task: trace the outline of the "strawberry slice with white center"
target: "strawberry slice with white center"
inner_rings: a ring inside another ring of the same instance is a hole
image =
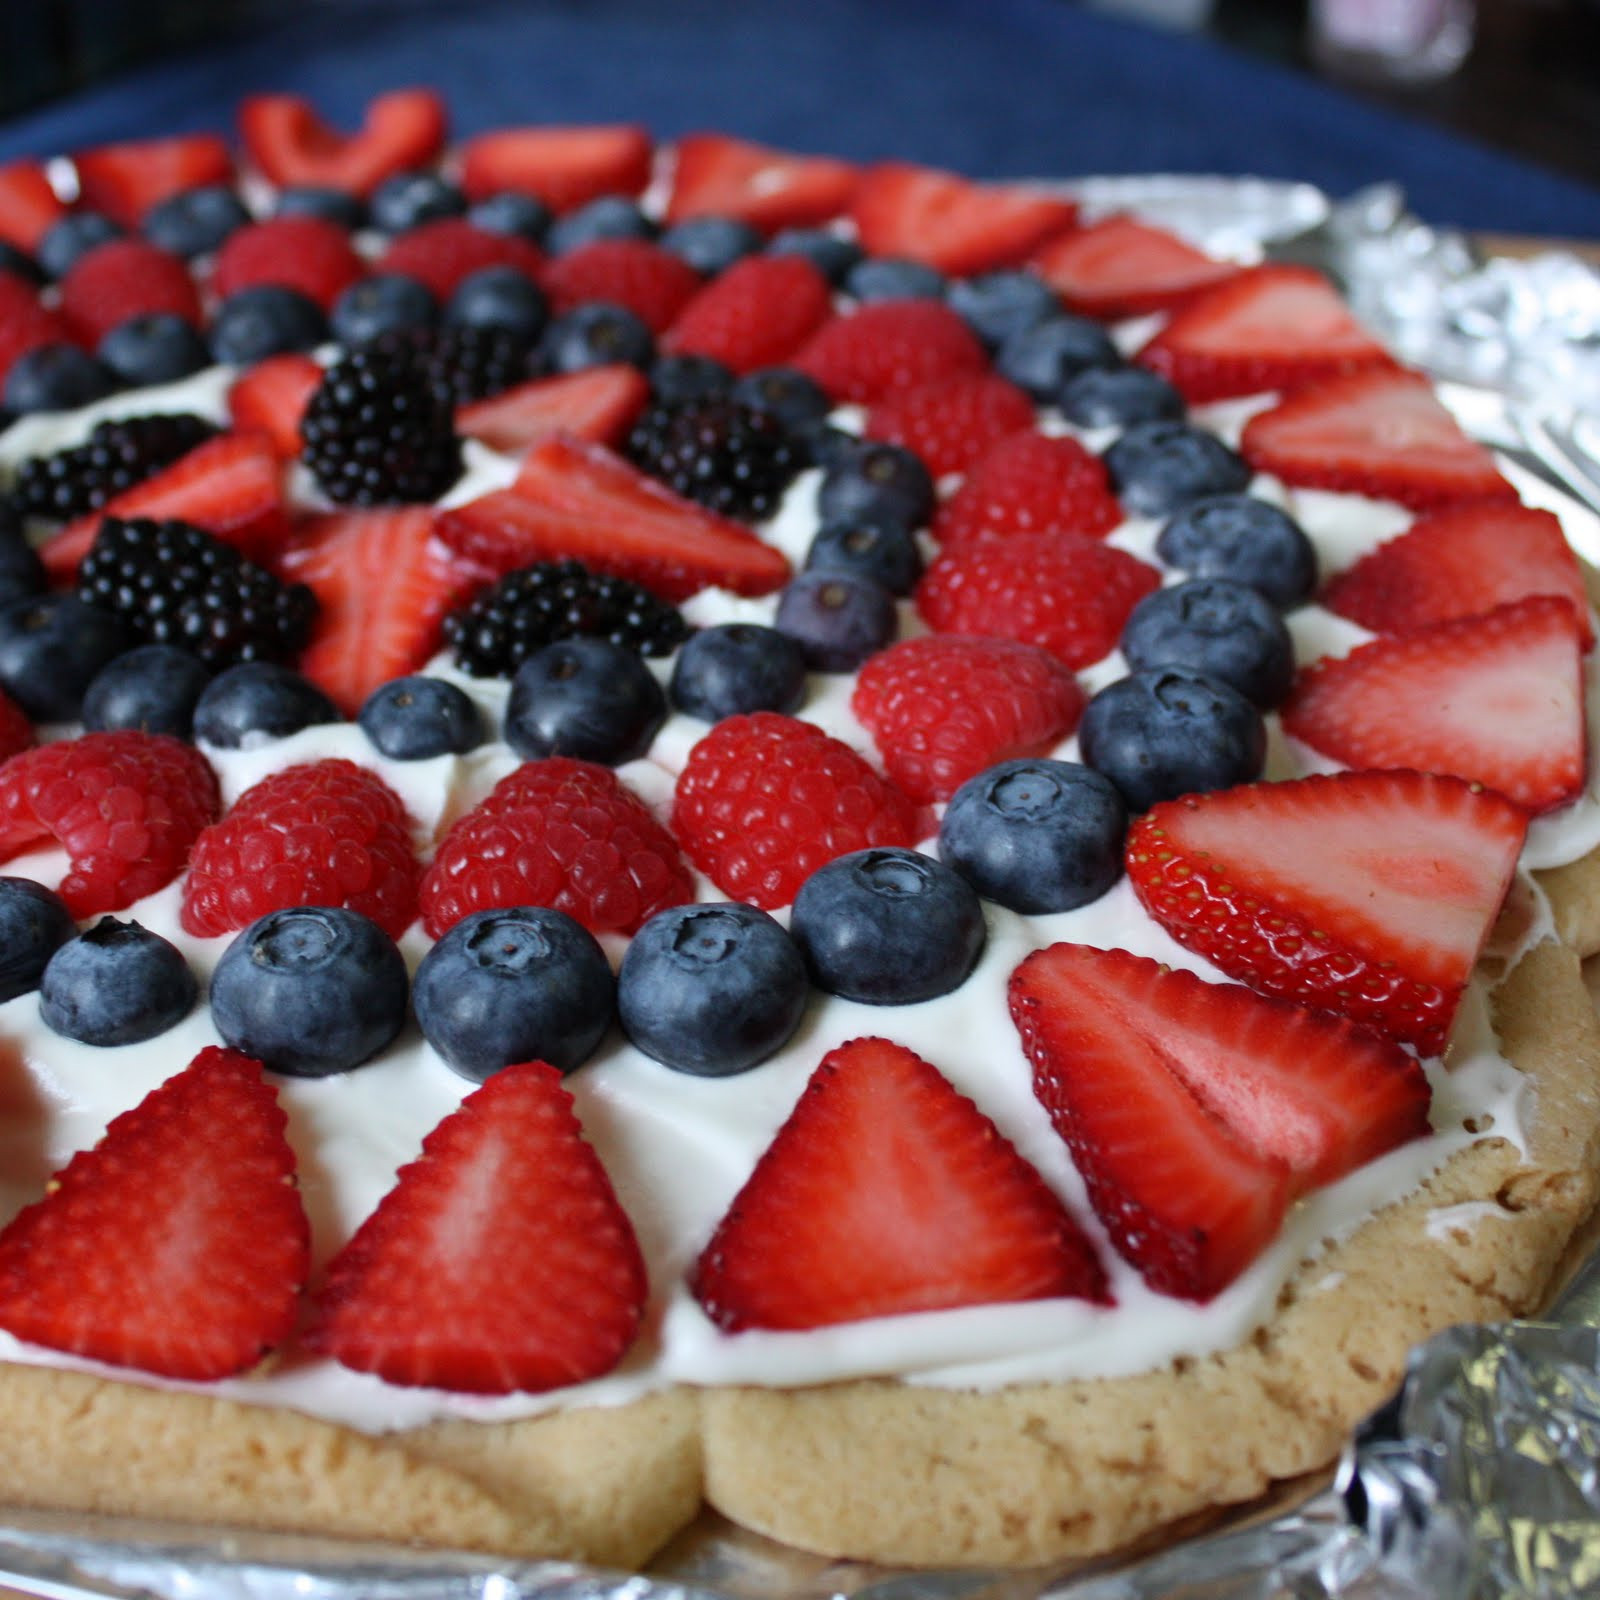
[[[252,160],[267,178],[280,186],[326,187],[367,195],[387,176],[428,166],[439,154],[447,133],[447,114],[442,99],[430,89],[401,89],[377,96],[366,109],[362,127],[353,135],[342,135],[326,125],[309,102],[295,95],[279,94],[248,97],[239,108],[239,129]]]
[[[639,194],[649,181],[654,148],[648,131],[636,125],[581,125],[510,128],[481,135],[465,143],[461,152],[461,182],[470,200],[477,201],[504,190],[535,196],[557,213],[570,211],[603,194]]]
[[[188,189],[232,182],[233,162],[225,140],[215,135],[197,134],[122,143],[79,152],[74,157],[81,205],[111,217],[126,228],[136,228],[150,209],[162,201]]]
[[[1586,773],[1581,633],[1566,600],[1538,595],[1475,615],[1367,643],[1344,657],[1321,660],[1302,673],[1282,713],[1285,732],[1352,768],[1407,768],[1455,775],[1494,788],[1536,814],[1567,804],[1581,791]]]
[[[1216,259],[1173,234],[1128,215],[1119,214],[1051,240],[1034,254],[1028,265],[1076,312],[1111,321],[1172,309],[1200,292],[1241,273],[1240,264]]]
[[[602,446],[559,434],[536,445],[527,456],[513,486],[437,514],[438,531],[448,546],[497,576],[537,561],[576,558],[597,571],[633,580],[674,603],[713,585],[744,595],[770,594],[789,579],[787,558],[739,524],[686,501]]]
[[[1392,500],[1414,510],[1428,510],[1454,502],[1517,498],[1487,449],[1466,435],[1437,397],[1429,380],[1421,374],[1399,369],[1382,369],[1336,378],[1297,393],[1251,418],[1243,432],[1240,449],[1252,466],[1292,486],[1327,489]]]
[[[714,1321],[729,1333],[751,1328],[799,1330],[912,1312],[1070,1296],[1106,1304],[1106,1281],[1091,1246],[1060,1202],[985,1115],[928,1063],[904,1047],[880,1038],[849,1041],[826,1056],[707,1245],[691,1277],[692,1291]]]
[[[1125,854],[1130,881],[1147,911],[1180,942],[1251,988],[1367,1023],[1431,1055],[1442,1051],[1468,978],[1507,893],[1526,833],[1528,813],[1506,797],[1456,778],[1408,771],[1348,772],[1191,795],[1156,805],[1131,828]]]
[[[669,224],[704,215],[737,218],[768,234],[790,227],[801,228],[823,224],[844,210],[856,185],[859,170],[848,162],[826,157],[801,156],[719,134],[701,132],[678,139],[666,216]]]
[[[649,382],[637,368],[624,364],[608,364],[516,385],[500,394],[460,407],[456,415],[457,430],[503,452],[521,452],[560,432],[607,445],[618,445],[650,397]]]
[[[346,714],[355,715],[369,694],[388,680],[416,672],[437,649],[444,616],[482,581],[434,537],[434,513],[425,506],[336,512],[307,519],[295,545],[283,555],[279,568],[287,578],[310,585],[320,610],[311,641],[299,660],[299,670],[319,685]]]
[[[293,1331],[300,1289],[309,1270],[309,1225],[294,1182],[296,1160],[285,1138],[285,1116],[257,1061],[213,1046],[109,1125],[101,1142],[57,1173],[43,1199],[21,1211],[0,1236],[0,1325],[21,1340],[91,1359],[174,1378],[207,1382],[247,1371]]]
[[[389,1383],[483,1394],[539,1392],[599,1377],[619,1363],[638,1332],[649,1286],[635,1234],[597,1155],[585,1139],[557,1070],[535,1063],[506,1067],[473,1093],[424,1139],[420,1158],[400,1170],[395,1186],[330,1265],[306,1345],[354,1369],[377,1374]]]
[[[41,164],[28,160],[19,160],[0,166],[0,238],[29,253],[34,251],[42,238],[64,213],[66,208],[57,196]]]
[[[1275,1236],[1290,1201],[1429,1131],[1430,1087],[1418,1064],[1399,1047],[1366,1029],[1119,951],[1061,943],[1027,957],[1011,977],[1010,1009],[1035,1070],[1034,1091],[1069,1147],[1114,1245],[1161,1292],[1204,1301],[1226,1287]]]
[[[1192,404],[1270,391],[1290,391],[1350,372],[1394,365],[1388,351],[1357,321],[1329,282],[1312,269],[1287,265],[1267,265],[1245,271],[1187,301],[1140,351],[1138,362],[1168,378]]]
[[[288,462],[298,458],[301,449],[300,422],[311,397],[325,374],[313,358],[299,353],[285,353],[267,358],[241,375],[228,392],[229,411],[236,429],[257,431],[268,436],[278,457]]]

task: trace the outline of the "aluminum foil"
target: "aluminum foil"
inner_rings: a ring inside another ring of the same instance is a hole
[[[1038,1572],[902,1572],[804,1555],[705,1515],[640,1575],[264,1534],[10,1511],[0,1526],[0,1583],[49,1600],[682,1600],[1242,1600],[1492,1600],[1511,1595],[1553,1600],[1600,1594],[1600,1253],[1595,1254],[1545,1321],[1450,1329],[1414,1351],[1402,1391],[1355,1434],[1334,1477],[1292,1486],[1140,1561]],[[1467,425],[1562,493],[1600,510],[1600,272],[1569,254],[1485,263],[1462,236],[1434,230],[1407,214],[1400,192],[1383,185],[1337,205],[1310,186],[1251,180],[1161,177],[1089,179],[1073,186],[1090,215],[1131,208],[1229,256],[1304,260],[1337,276],[1358,312],[1409,361],[1448,381]]]

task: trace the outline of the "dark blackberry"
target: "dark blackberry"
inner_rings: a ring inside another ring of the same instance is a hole
[[[575,637],[599,637],[644,656],[668,655],[690,632],[679,611],[627,580],[594,573],[580,562],[571,561],[539,563],[509,573],[445,618],[442,630],[460,668],[475,676],[511,676],[528,657],[553,642]]]
[[[454,483],[461,473],[461,443],[454,426],[454,401],[414,352],[398,342],[362,348],[347,354],[329,370],[312,396],[301,423],[302,457],[324,492],[337,503],[362,506],[432,502]]]
[[[456,406],[497,395],[531,377],[532,340],[525,334],[506,327],[453,325],[382,335],[375,343],[382,347],[405,346],[413,350],[430,377],[448,392]]]
[[[305,646],[317,609],[315,597],[305,584],[285,584],[206,531],[184,522],[106,517],[78,572],[78,593],[83,602],[121,617],[140,640],[184,648],[214,670],[246,661],[280,661],[293,658]]]
[[[805,464],[804,454],[778,416],[724,395],[709,395],[691,400],[653,405],[638,419],[626,443],[626,453],[641,468],[686,497],[718,513],[754,522],[774,514],[787,487]]]
[[[65,522],[100,508],[115,495],[164,469],[218,432],[212,424],[193,414],[173,413],[103,421],[95,426],[85,444],[50,455],[26,459],[18,466],[13,494],[15,505],[24,516]]]

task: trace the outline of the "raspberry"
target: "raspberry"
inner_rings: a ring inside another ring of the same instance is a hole
[[[917,387],[947,377],[985,372],[989,362],[982,345],[958,314],[942,303],[931,299],[873,302],[826,324],[806,344],[792,363],[819,383],[835,400],[871,404],[893,391]]]
[[[32,726],[27,716],[11,697],[0,691],[0,763],[33,746],[34,738]]]
[[[540,274],[544,257],[534,244],[512,235],[491,233],[460,218],[443,218],[420,225],[394,240],[379,259],[374,270],[408,276],[424,284],[441,302],[448,299],[463,279],[488,267],[511,266],[533,279]]]
[[[1070,531],[1091,536],[1107,533],[1121,521],[1121,510],[1111,492],[1107,474],[1100,460],[1071,437],[1048,437],[1032,430],[1013,434],[993,447],[972,469],[961,487],[939,512],[933,527],[934,536],[947,546],[966,539],[1029,533]]]
[[[935,478],[967,471],[1008,435],[1031,426],[1034,416],[1032,403],[1022,391],[1002,378],[991,375],[960,375],[892,394],[873,405],[865,427],[866,436],[902,445],[919,455]]]
[[[700,355],[715,359],[739,374],[786,362],[831,315],[831,292],[825,277],[803,258],[759,255],[741,259],[698,293],[685,307],[663,339],[663,349],[671,353]]]
[[[309,216],[284,216],[238,228],[220,247],[213,272],[212,290],[222,300],[245,288],[263,284],[272,284],[294,289],[313,300],[326,311],[343,290],[364,275],[365,269],[344,230],[332,222]]]
[[[409,819],[400,800],[378,776],[344,759],[328,759],[287,768],[266,778],[242,794],[226,817],[205,830],[195,844],[181,908],[182,928],[204,938],[234,931],[268,912],[306,905],[351,909],[364,914],[397,939],[414,918],[420,870],[412,850]]]
[[[202,320],[199,296],[186,264],[176,256],[138,239],[113,239],[93,249],[77,261],[61,282],[60,310],[76,336],[90,347],[97,345],[105,335],[131,317],[172,312],[198,327]]]
[[[92,733],[21,753],[0,768],[0,861],[53,841],[66,850],[72,863],[58,889],[76,919],[123,909],[176,878],[198,839],[222,808],[215,774],[199,751],[174,738],[134,731]]]
[[[653,333],[661,334],[702,284],[699,275],[687,262],[648,241],[637,239],[601,239],[582,245],[551,262],[542,277],[554,314],[562,314],[582,303],[600,301],[625,307],[639,317]]]
[[[484,909],[521,906],[549,906],[573,916],[593,932],[633,933],[658,911],[694,900],[694,883],[671,836],[609,769],[589,762],[557,757],[525,764],[502,780],[480,806],[452,826],[423,878],[419,897],[425,928],[436,940],[465,916]]]
[[[840,856],[870,846],[913,846],[923,820],[909,798],[874,772],[856,752],[809,723],[767,711],[726,718],[693,748],[677,785],[672,826],[692,860],[733,898],[769,910],[788,904],[811,873]]]
[[[29,351],[47,344],[67,341],[70,334],[60,313],[42,304],[28,285],[9,274],[0,273],[0,384],[4,381],[14,362]]]
[[[1123,625],[1136,603],[1161,583],[1157,570],[1127,553],[1085,536],[1071,533],[1029,533],[1001,539],[965,542],[941,552],[925,573],[914,595],[918,612],[935,632],[1009,638],[1041,646],[1075,669],[1099,660],[1117,644]]]
[[[1009,640],[932,635],[899,643],[873,657],[860,672],[851,707],[874,737],[890,776],[913,800],[946,801],[965,780],[1001,761],[1043,754],[1075,729],[1087,699],[1071,672],[1056,658],[1038,647]]]

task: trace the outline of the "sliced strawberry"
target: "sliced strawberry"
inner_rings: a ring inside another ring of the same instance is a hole
[[[538,444],[527,456],[514,486],[438,514],[438,531],[449,547],[498,575],[535,561],[576,558],[597,570],[639,582],[662,597],[676,602],[712,585],[750,596],[771,593],[788,580],[787,558],[740,525],[682,499],[605,448],[559,434]]]
[[[462,217],[445,217],[421,224],[395,239],[375,263],[376,272],[408,276],[424,284],[441,302],[447,299],[467,276],[490,267],[509,266],[534,279],[543,267],[543,254],[535,245],[519,237],[479,228]]]
[[[240,377],[229,390],[228,405],[235,428],[253,430],[268,436],[277,455],[286,462],[297,458],[301,450],[300,422],[311,396],[322,380],[324,370],[309,355],[286,353],[263,360]]]
[[[174,313],[198,328],[202,321],[200,299],[185,261],[138,238],[112,239],[84,253],[67,273],[60,284],[60,309],[75,337],[91,347],[129,318],[157,313]]]
[[[336,188],[365,196],[388,176],[429,166],[442,151],[447,131],[447,113],[441,98],[429,89],[404,89],[380,95],[368,105],[361,130],[351,136],[340,135],[326,125],[308,102],[294,95],[264,95],[247,98],[239,108],[240,132],[252,161],[269,180],[280,186],[308,186]]]
[[[325,218],[293,215],[276,217],[237,228],[220,246],[213,269],[211,289],[222,300],[241,290],[263,284],[279,285],[305,294],[326,311],[346,288],[366,274],[366,267],[343,229]]]
[[[872,405],[863,430],[868,437],[898,444],[918,454],[934,478],[967,471],[1009,435],[1031,427],[1035,416],[1032,402],[1021,389],[994,374],[956,376],[890,394]]]
[[[81,152],[73,157],[79,183],[81,204],[106,214],[126,228],[136,228],[154,205],[186,189],[231,182],[234,164],[226,142],[217,135],[201,134],[115,144]]]
[[[1068,1146],[1115,1246],[1161,1292],[1204,1301],[1230,1283],[1275,1235],[1289,1201],[1429,1132],[1430,1089],[1424,1072],[1403,1049],[1366,1029],[1119,951],[1061,943],[1028,956],[1012,975],[1011,1012],[1035,1068],[1034,1091]]]
[[[638,1333],[649,1289],[635,1232],[597,1155],[584,1137],[557,1070],[536,1063],[506,1067],[473,1093],[425,1138],[419,1158],[401,1169],[394,1187],[331,1264],[306,1342],[310,1348],[390,1383],[485,1394],[548,1390],[602,1376],[620,1361]]]
[[[725,1215],[694,1269],[691,1288],[714,1321],[727,1332],[751,1328],[801,1330],[906,1313],[1065,1296],[1107,1303],[1109,1292],[1092,1247],[1062,1205],[988,1118],[928,1063],[902,1046],[875,1037],[851,1041],[828,1054]]]
[[[506,190],[535,196],[557,213],[571,211],[602,194],[637,195],[649,183],[654,149],[648,130],[636,125],[533,127],[501,130],[469,140],[461,151],[461,181],[470,199],[475,201]]]
[[[1477,613],[1538,593],[1566,597],[1580,624],[1585,651],[1595,642],[1582,570],[1553,513],[1513,503],[1489,502],[1453,507],[1419,518],[1404,534],[1386,542],[1329,583],[1321,599],[1328,608],[1376,632],[1398,633]]]
[[[586,302],[599,301],[622,306],[638,316],[654,334],[662,334],[702,285],[700,274],[682,258],[645,239],[596,239],[557,256],[544,271],[541,281],[555,315],[563,314]]]
[[[197,525],[256,560],[270,556],[288,531],[281,466],[266,434],[227,433],[208,440],[169,467],[111,499],[102,509],[71,522],[49,538],[39,551],[49,576],[58,583],[71,580],[105,516],[182,520]]]
[[[1581,636],[1569,603],[1555,596],[1535,596],[1480,614],[1451,620],[1361,646],[1345,657],[1321,660],[1302,673],[1282,714],[1286,732],[1351,768],[1411,768],[1482,782],[1538,814],[1568,803],[1582,790],[1585,776],[1585,734]]]
[[[43,236],[64,214],[66,209],[56,194],[40,164],[32,161],[20,160],[0,166],[0,239],[30,253],[36,249]]]
[[[41,1200],[23,1210],[0,1235],[0,1327],[29,1343],[162,1376],[206,1382],[246,1371],[292,1332],[301,1287],[309,1270],[309,1225],[294,1182],[295,1158],[285,1138],[286,1118],[255,1060],[213,1046],[109,1125],[99,1145],[72,1158]]]
[[[299,661],[299,670],[322,688],[347,714],[355,715],[369,694],[384,682],[416,672],[437,649],[443,616],[476,586],[477,580],[433,536],[434,513],[427,506],[337,512],[310,518],[278,564],[285,577],[308,584],[317,596],[319,613],[312,639]]]
[[[826,157],[796,155],[714,133],[689,134],[677,141],[667,216],[669,224],[697,216],[718,216],[739,219],[767,234],[824,223],[846,209],[858,178],[858,169],[849,163]]]
[[[809,261],[797,256],[756,256],[735,263],[689,301],[667,332],[662,347],[669,352],[702,355],[719,361],[739,374],[785,362],[830,318],[832,306],[831,291],[826,279]]]
[[[1527,829],[1527,812],[1505,797],[1455,778],[1401,771],[1340,773],[1192,795],[1156,805],[1130,829],[1125,858],[1130,879],[1145,909],[1179,941],[1256,990],[1348,1016],[1435,1055],[1443,1049],[1467,980],[1506,894]]]
[[[1168,378],[1192,404],[1270,391],[1292,391],[1348,373],[1394,366],[1392,356],[1352,314],[1328,280],[1309,268],[1274,264],[1243,271],[1189,299],[1139,352],[1138,362]]]
[[[624,364],[610,364],[523,383],[498,395],[459,408],[456,418],[458,431],[495,449],[511,453],[522,452],[560,432],[613,447],[619,444],[651,395],[648,381],[636,367]]]
[[[1019,263],[1048,238],[1073,226],[1078,212],[1074,202],[1025,185],[975,183],[947,172],[896,161],[869,167],[860,177],[849,208],[862,244],[869,254],[917,259],[951,275],[967,275]]]
[[[1467,500],[1513,500],[1517,497],[1488,450],[1467,436],[1434,394],[1429,379],[1415,372],[1384,369],[1335,378],[1293,395],[1249,419],[1240,446],[1250,465],[1291,485],[1349,492],[1395,501],[1418,511]]]
[[[989,368],[989,359],[980,341],[958,314],[941,301],[915,299],[872,303],[825,323],[801,348],[791,363],[806,373],[838,401],[871,404],[889,394],[955,376],[981,374]]]
[[[1048,436],[1027,428],[999,441],[976,462],[958,490],[939,510],[932,531],[941,544],[952,546],[968,539],[1001,538],[1016,534],[1067,531],[1094,536],[1107,533],[1123,520],[1103,463],[1073,438]]]
[[[1201,291],[1239,274],[1240,265],[1212,257],[1172,233],[1123,213],[1055,237],[1035,252],[1028,266],[1057,292],[1072,310],[1109,321],[1172,309]]]

